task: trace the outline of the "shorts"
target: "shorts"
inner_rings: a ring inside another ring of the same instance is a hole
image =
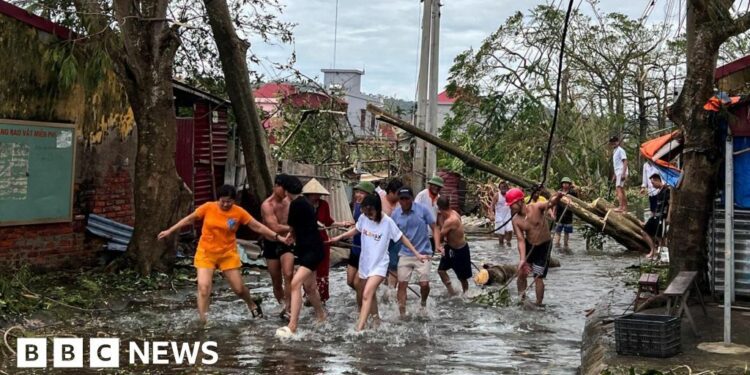
[[[445,246],[445,254],[441,259],[438,267],[438,271],[446,271],[450,269],[453,269],[456,275],[459,280],[466,280],[472,277],[472,272],[470,256],[470,251],[468,243],[465,246],[459,249],[455,249]]]
[[[262,242],[263,248],[262,256],[268,260],[276,260],[280,259],[283,254],[293,252],[293,248],[280,242],[265,240]]]
[[[320,264],[324,259],[324,249],[308,249],[296,258],[295,264],[305,267],[314,272]]]
[[[656,195],[652,196],[650,196],[648,197],[649,201],[649,207],[652,214],[652,215],[656,213],[657,208],[658,204],[657,205],[658,200]]]
[[[198,247],[194,257],[194,267],[197,268],[214,269],[218,268],[222,271],[240,268],[241,266],[241,262],[239,254],[236,247],[222,252],[210,252]]]
[[[414,256],[400,256],[398,263],[398,282],[407,282],[411,279],[412,272],[416,271],[419,282],[428,282],[430,273],[431,263],[429,260],[421,262]]]
[[[616,177],[615,186],[616,187],[623,187],[624,189],[625,181],[625,176],[623,176],[619,173],[615,172]]]
[[[550,250],[552,242],[548,241],[542,244],[534,246],[526,240],[526,248],[527,256],[526,263],[530,265],[532,270],[532,276],[545,279],[549,268],[549,260]]]
[[[356,269],[359,269],[360,253],[356,253],[351,252],[349,256],[347,261],[347,265]]]
[[[389,264],[388,269],[392,271],[396,271],[398,267],[399,263],[399,252],[401,248],[401,241],[397,242],[391,241],[389,245],[388,251],[389,255]]]
[[[573,225],[571,224],[557,224],[555,231],[556,233],[560,233],[565,232],[563,233],[569,234],[573,233]]]
[[[644,231],[652,237],[661,237],[664,230],[664,225],[663,221],[655,217],[650,217],[644,226]]]

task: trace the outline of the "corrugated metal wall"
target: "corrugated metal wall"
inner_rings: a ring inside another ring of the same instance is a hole
[[[193,118],[176,118],[177,128],[177,141],[175,157],[176,168],[179,175],[191,191],[193,191],[193,170],[194,166],[193,151],[194,127]]]
[[[228,136],[227,117],[225,108],[218,109],[210,108],[206,102],[197,102],[194,107],[194,176],[193,191],[196,206],[215,199],[216,189],[223,184],[225,167],[227,158],[227,140]],[[216,122],[212,121],[214,109],[218,114]]]
[[[750,297],[750,211],[746,210],[735,210],[734,223],[734,238],[735,242],[734,253],[735,261],[734,265],[735,269],[735,292],[736,296]],[[724,249],[725,245],[724,240],[724,210],[718,208],[714,210],[710,226],[709,243],[709,271],[711,282],[712,292],[719,297],[723,296],[724,284]]]

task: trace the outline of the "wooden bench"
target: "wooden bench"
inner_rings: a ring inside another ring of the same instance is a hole
[[[653,296],[659,295],[659,275],[651,273],[646,273],[642,274],[638,282],[638,290],[634,304],[634,311],[638,311],[639,305],[641,301],[647,300],[647,297],[643,297],[643,293],[649,293]]]
[[[672,316],[672,301],[674,297],[675,303],[679,303],[679,307],[676,314],[679,318],[684,312],[688,320],[695,335],[699,336],[694,322],[688,306],[688,301],[692,287],[695,287],[703,312],[707,316],[705,305],[696,281],[697,271],[682,271],[674,278],[667,288],[664,293],[667,297],[667,314]]]

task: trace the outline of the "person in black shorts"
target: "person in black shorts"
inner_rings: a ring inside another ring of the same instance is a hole
[[[324,257],[324,244],[318,231],[315,209],[309,201],[301,195],[303,185],[298,178],[291,176],[283,182],[283,187],[290,200],[288,223],[291,230],[290,234],[295,243],[294,251],[299,267],[291,280],[291,315],[288,326],[280,327],[275,334],[280,337],[288,337],[296,333],[302,302],[302,287],[304,289],[309,301],[314,308],[319,322],[325,321],[327,317],[326,312],[324,311],[316,283],[315,274],[316,269]]]
[[[283,319],[288,320],[290,313],[290,286],[294,269],[294,259],[293,248],[281,242],[262,240],[263,256],[266,260],[267,269],[272,281],[272,287],[274,296],[282,307],[280,314]],[[290,230],[287,221],[290,201],[283,187],[283,182],[292,176],[280,174],[275,177],[272,193],[260,206],[264,224],[273,230],[284,235],[288,234]]]
[[[561,190],[547,202],[540,202],[525,204],[524,199],[524,193],[519,189],[515,188],[509,190],[506,194],[506,203],[511,209],[513,228],[518,242],[519,258],[517,284],[519,297],[524,301],[526,297],[527,283],[527,278],[530,273],[533,277],[533,285],[535,286],[536,304],[542,306],[545,288],[545,280],[548,269],[548,260],[552,238],[549,225],[546,218],[548,210],[554,207],[562,200],[567,204],[569,200]]]
[[[644,230],[652,239],[651,243],[652,251],[646,256],[651,259],[658,256],[657,251],[660,241],[662,241],[665,233],[666,225],[671,221],[671,213],[669,209],[670,197],[670,189],[663,181],[658,173],[654,173],[649,179],[654,188],[659,189],[658,193],[655,195],[656,199],[656,209],[653,216],[645,223]]]
[[[448,197],[442,196],[437,201],[438,212],[437,223],[443,243],[445,243],[444,249],[438,249],[442,256],[438,268],[438,273],[442,281],[448,290],[449,295],[456,295],[457,293],[453,288],[447,270],[453,269],[462,286],[463,293],[467,293],[469,285],[468,281],[472,276],[470,253],[469,245],[465,240],[465,234],[463,225],[459,214],[450,208]]]

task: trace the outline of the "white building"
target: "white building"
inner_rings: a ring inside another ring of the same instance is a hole
[[[378,98],[365,94],[361,92],[361,78],[364,74],[364,71],[355,69],[322,69],[325,88],[333,93],[342,95],[343,99],[348,105],[347,117],[356,138],[368,137],[378,137],[382,135],[382,130],[372,114],[366,111],[367,105],[371,103],[382,107],[382,102]]]
[[[446,116],[451,112],[452,106],[456,99],[452,98],[448,95],[447,91],[443,91],[437,95],[437,115],[438,119],[437,130],[439,135],[439,133],[445,123]]]

